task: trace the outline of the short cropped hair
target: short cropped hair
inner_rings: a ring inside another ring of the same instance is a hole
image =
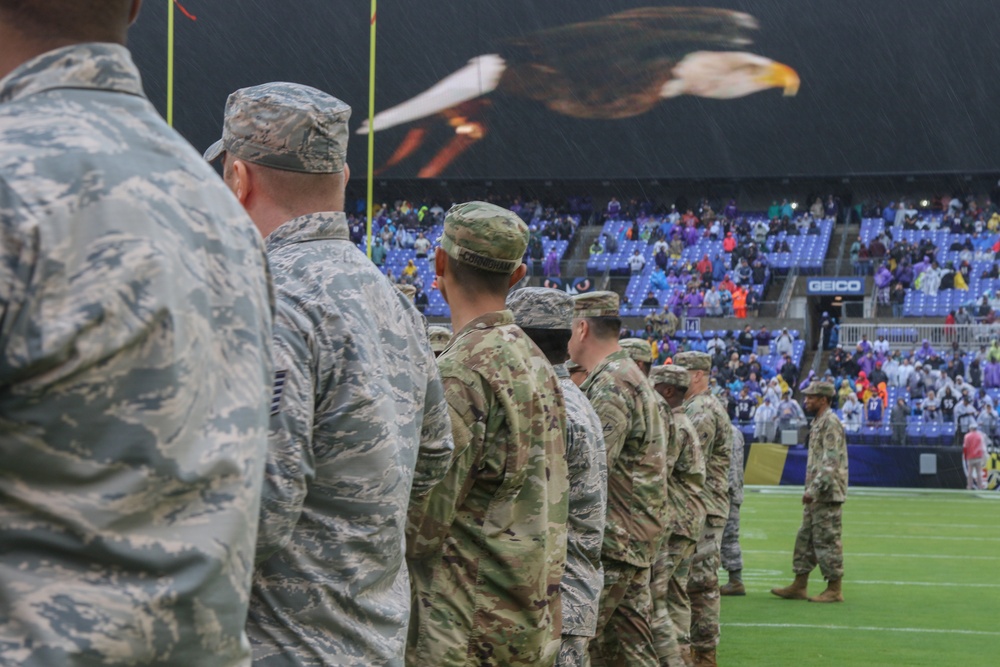
[[[602,340],[611,339],[618,339],[621,331],[622,321],[620,317],[587,317],[586,320],[590,328],[591,333],[597,338]]]
[[[501,295],[506,296],[510,290],[510,280],[513,273],[501,273],[483,270],[455,259],[449,255],[446,255],[449,270],[456,284],[461,286],[468,293],[474,295],[478,294]]]
[[[571,330],[542,329],[534,328],[525,328],[524,332],[541,350],[549,362],[553,365],[564,364],[569,357],[568,346],[572,334]]]

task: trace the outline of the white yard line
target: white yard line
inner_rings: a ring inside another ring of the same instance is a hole
[[[882,581],[856,580],[846,579],[848,585],[864,585],[909,586],[956,588],[1000,588],[1000,583],[967,583],[900,581]],[[767,584],[772,583],[783,583],[785,579],[776,578],[771,576],[767,576],[759,578],[755,578],[749,573],[743,576],[745,580],[755,583]]]
[[[977,524],[933,523],[924,523],[922,522],[918,525],[922,528],[958,528],[982,530],[988,530],[994,527],[987,523]],[[844,512],[845,517],[844,523],[848,526],[886,526],[892,519],[895,515],[885,517],[884,521],[855,521],[851,519],[851,514],[849,510]],[[752,523],[788,523],[801,524],[801,518],[756,517],[752,518]]]
[[[1000,560],[1000,555],[996,556],[981,556],[937,554],[911,554],[889,553],[865,553],[845,551],[845,557],[868,557],[890,559],[910,558],[921,559],[960,560],[977,560],[996,561]],[[778,550],[751,550],[743,549],[741,553],[748,554],[757,554],[780,555],[791,556],[791,550],[780,551]]]
[[[893,632],[927,634],[949,634],[979,636],[1000,636],[1000,632],[957,629],[925,628],[908,628],[886,627],[806,624],[767,623],[749,623],[734,622],[720,624],[725,627],[768,628],[811,629],[883,632]]]

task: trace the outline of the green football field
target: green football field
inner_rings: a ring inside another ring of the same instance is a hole
[[[995,664],[995,652],[1000,640],[1000,494],[992,492],[851,489],[844,510],[845,603],[827,604],[782,600],[770,594],[771,588],[792,582],[791,555],[801,516],[801,487],[748,487],[742,508],[741,535],[747,596],[722,598],[722,638],[718,654],[720,665],[815,666],[827,665],[962,666]],[[818,567],[810,577],[809,595],[817,595],[826,586]]]

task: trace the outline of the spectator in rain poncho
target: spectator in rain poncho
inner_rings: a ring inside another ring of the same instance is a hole
[[[930,423],[939,424],[943,423],[943,419],[937,399],[932,389],[923,400],[919,402],[922,418],[925,423]]]
[[[923,271],[918,277],[919,287],[926,296],[937,296],[938,292],[940,288],[943,275],[943,270],[939,268],[936,262],[932,262],[930,266]]]
[[[754,425],[754,437],[757,442],[773,442],[777,425],[777,412],[775,407],[771,404],[771,399],[766,397],[763,403],[757,408],[753,417]]]
[[[915,357],[919,360],[924,361],[932,356],[936,355],[936,352],[927,339],[923,339],[922,343],[915,353]]]
[[[845,431],[852,433],[860,431],[862,424],[862,414],[863,410],[861,404],[853,393],[848,393],[841,407]]]
[[[799,403],[791,398],[790,392],[786,390],[783,394],[782,400],[777,405],[777,418],[779,427],[783,429],[790,429],[795,428],[801,424],[805,419],[804,413]]]
[[[1000,387],[1000,347],[995,339],[991,344],[987,351],[986,362],[983,372],[983,386],[987,388],[995,388]]]
[[[544,274],[549,277],[556,277],[560,276],[560,264],[557,250],[553,246],[550,250],[544,262],[543,269]]]
[[[786,354],[791,355],[793,354],[793,346],[794,340],[787,328],[784,328],[775,341],[777,355],[780,357]]]
[[[875,273],[874,280],[877,290],[877,297],[878,303],[885,305],[889,304],[889,297],[890,287],[893,277],[887,263],[883,263]]]

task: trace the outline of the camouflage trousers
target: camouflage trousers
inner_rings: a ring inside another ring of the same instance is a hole
[[[619,562],[604,562],[604,585],[601,595],[596,637],[590,641],[589,652],[594,667],[658,667],[651,626],[652,608],[650,592],[651,567],[642,568]]]
[[[554,667],[590,667],[591,663],[588,651],[589,637],[563,634],[561,637],[561,644],[557,659]]]
[[[743,567],[742,554],[739,540],[740,518],[740,504],[730,503],[729,517],[726,523],[721,542],[721,560],[722,568],[728,572],[741,571]]]
[[[690,601],[686,590],[691,561],[697,544],[696,540],[680,535],[672,535],[662,549],[659,557],[653,569],[651,583],[651,592],[653,599],[653,633],[655,646],[660,665],[672,667],[682,665],[679,641],[689,642],[687,625],[690,621]]]
[[[803,506],[803,521],[796,538],[793,559],[793,571],[797,574],[809,574],[818,564],[825,580],[840,580],[843,576],[842,521],[842,503],[814,502]]]
[[[718,646],[720,635],[720,599],[718,572],[720,561],[720,547],[725,521],[721,517],[709,516],[692,558],[687,590],[690,600],[690,646],[694,649],[706,651],[713,650]]]

